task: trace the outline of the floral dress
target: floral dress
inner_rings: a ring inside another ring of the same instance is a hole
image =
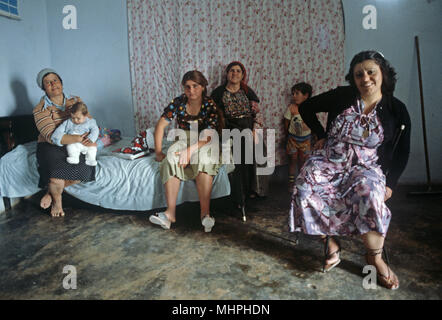
[[[362,114],[363,106],[362,100],[358,100],[354,105],[346,109],[334,120],[323,149],[313,152],[302,168],[296,180],[296,184],[292,196],[289,217],[289,228],[291,232],[300,231],[307,234],[316,235],[359,235],[375,230],[385,236],[391,219],[391,213],[384,201],[386,189],[385,182],[385,176],[377,162],[377,148],[383,141],[383,129],[380,121],[376,113],[376,106],[368,115]]]

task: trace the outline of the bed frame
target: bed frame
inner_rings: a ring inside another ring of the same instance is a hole
[[[18,145],[37,140],[39,133],[35,125],[34,118],[32,114],[28,115],[20,115],[16,116],[0,117],[0,157],[13,149]],[[3,197],[3,201],[5,210],[11,209],[11,203],[10,198]]]

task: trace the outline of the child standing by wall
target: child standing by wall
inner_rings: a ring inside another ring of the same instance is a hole
[[[304,163],[311,149],[311,132],[308,126],[303,121],[298,110],[299,105],[306,100],[311,97],[312,91],[312,86],[304,82],[295,84],[291,89],[292,102],[288,107],[284,115],[285,132],[287,133],[287,142],[286,151],[289,157],[289,192],[292,191],[294,185],[296,168],[298,165],[298,172]]]

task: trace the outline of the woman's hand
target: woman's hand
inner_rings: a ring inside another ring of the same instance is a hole
[[[72,142],[68,142],[68,144],[75,143],[83,143],[84,139],[84,135],[72,134],[71,135],[67,135],[65,136],[70,136],[72,140]]]
[[[66,100],[66,105],[65,103],[66,108],[70,108],[73,105],[78,102],[82,102],[82,100],[78,97],[74,97]]]
[[[190,147],[187,148],[182,150],[178,152],[176,152],[176,155],[179,155],[179,159],[178,164],[179,167],[185,167],[190,164],[190,159],[192,154],[191,149]]]
[[[155,159],[157,162],[161,162],[166,156],[163,152],[159,151],[160,152],[156,152],[155,155]]]
[[[255,101],[250,101],[250,104],[253,112],[256,114],[260,112],[259,106],[257,102]]]
[[[314,150],[318,150],[323,149],[325,142],[325,138],[318,140],[315,144],[313,148]]]
[[[82,144],[87,147],[91,147],[93,146],[97,147],[97,144],[93,142],[88,138],[89,132],[87,132],[83,134],[79,137],[82,137],[81,145]]]
[[[392,189],[388,187],[386,187],[386,192],[384,198],[384,202],[388,200],[392,195]]]
[[[258,144],[260,140],[260,136],[256,130],[254,128],[253,131],[253,139],[256,146]]]

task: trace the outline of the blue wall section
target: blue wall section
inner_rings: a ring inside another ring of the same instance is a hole
[[[121,129],[124,136],[135,136],[130,77],[127,27],[127,15],[126,2],[122,0],[95,0],[91,1],[71,0],[47,0],[47,20],[52,58],[52,66],[63,75],[66,91],[80,96],[88,106],[100,126]],[[72,5],[76,7],[78,29],[65,30],[62,23],[64,18],[67,14],[63,14],[63,7],[67,5]]]
[[[425,112],[429,150],[430,168],[433,181],[442,182],[442,170],[440,160],[442,156],[442,143],[440,143],[442,128],[442,113],[439,106],[442,99],[441,81],[442,77],[442,66],[440,62],[442,25],[442,0],[343,0],[346,36],[345,41],[345,65],[347,69],[353,56],[362,50],[373,49],[380,50],[396,69],[398,80],[395,95],[406,104],[412,121],[412,132],[410,160],[400,182],[410,182],[426,183],[426,178],[419,87],[415,43],[414,37],[418,35],[420,44],[425,106]],[[373,5],[377,10],[377,30],[365,30],[362,25],[362,20],[366,15],[362,11],[365,5]]]
[[[41,67],[49,65],[51,61],[51,55],[48,36],[46,2],[45,0],[26,0],[20,2],[20,12],[21,20],[13,20],[0,15],[0,116],[6,116],[32,113],[32,108],[39,100],[43,93],[37,86],[35,79],[37,74]]]

